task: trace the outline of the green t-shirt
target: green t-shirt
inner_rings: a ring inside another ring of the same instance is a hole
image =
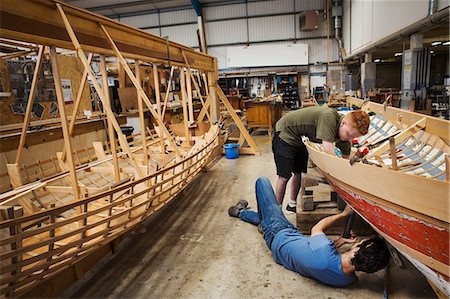
[[[307,136],[312,142],[323,142],[321,141],[335,142],[337,147],[347,156],[350,152],[350,143],[346,141],[340,141],[339,136],[339,126],[340,122],[344,116],[337,113],[334,109],[317,106],[300,109],[290,112],[283,116],[276,124],[276,132],[280,132],[279,137],[288,144],[294,146],[302,146],[301,136]]]

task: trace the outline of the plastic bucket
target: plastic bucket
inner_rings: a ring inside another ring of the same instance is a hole
[[[233,159],[238,158],[239,152],[239,144],[235,143],[226,143],[228,144],[224,144],[224,147],[227,160],[228,159]]]

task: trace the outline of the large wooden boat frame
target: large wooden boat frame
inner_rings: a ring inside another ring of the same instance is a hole
[[[15,161],[7,165],[9,178],[14,189],[0,195],[0,295],[7,297],[27,296],[38,297],[49,297],[58,295],[74,282],[115,245],[124,234],[139,227],[143,221],[178,195],[217,154],[219,103],[224,105],[241,132],[241,144],[246,140],[249,146],[245,153],[257,153],[257,147],[217,83],[218,75],[216,58],[134,28],[55,0],[0,0],[0,38],[37,44],[37,61],[20,140]],[[49,51],[64,140],[64,149],[58,153],[55,166],[51,176],[39,165],[42,176],[29,181],[20,167],[39,71],[46,47]],[[107,86],[106,57],[115,57],[137,90],[141,129],[140,138],[132,144],[128,143],[111,109],[109,96],[103,87]],[[94,142],[92,149],[85,149],[85,163],[75,157],[72,139],[82,91],[89,76],[106,115],[109,146]],[[160,64],[180,73],[184,136],[175,136],[163,122],[168,93],[162,102],[157,69]],[[56,61],[57,48],[75,50],[85,69],[71,118],[66,116],[60,78]],[[144,63],[153,67],[156,103],[152,102],[141,86],[139,66]],[[203,108],[195,120],[192,111],[192,89],[187,87],[192,83],[197,91]],[[192,124],[202,122],[206,116],[210,129],[202,135],[192,136]],[[153,134],[144,124],[144,107],[150,112],[156,124]],[[97,80],[90,65],[94,56],[100,61],[101,85]],[[194,72],[204,79],[197,82]],[[135,72],[129,67],[132,61],[135,66]],[[204,95],[199,84],[203,85]]]
[[[366,146],[374,145],[367,156],[359,162],[351,165],[348,160],[336,157],[325,153],[320,145],[307,141],[306,145],[311,159],[343,199],[381,235],[419,270],[424,274],[439,297],[446,298],[450,295],[449,272],[449,201],[450,188],[449,157],[450,151],[449,142],[450,122],[445,120],[353,98],[347,99],[348,105],[354,105],[377,114],[372,117],[370,132],[359,139],[359,144]]]

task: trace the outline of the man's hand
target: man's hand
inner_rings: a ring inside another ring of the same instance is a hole
[[[332,155],[336,156],[335,152],[334,151],[334,143],[326,141],[322,141],[322,145],[324,152]]]
[[[350,238],[344,238],[341,236],[337,239],[334,242],[336,248],[338,248],[347,243],[355,243],[357,240],[357,236],[351,230],[350,235],[351,235]]]

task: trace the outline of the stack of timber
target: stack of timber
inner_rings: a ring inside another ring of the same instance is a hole
[[[348,160],[325,153],[320,145],[307,141],[306,145],[311,159],[344,200],[381,235],[419,270],[423,273],[439,297],[448,298],[450,294],[449,271],[449,202],[450,187],[449,158],[450,150],[449,143],[450,122],[420,114],[382,105],[349,97],[348,104],[358,106],[375,113],[371,118],[371,125],[368,134],[359,138],[358,144],[371,148],[368,154],[357,163],[351,165]]]
[[[8,177],[13,189],[0,194],[0,296],[5,297],[55,297],[77,280],[118,242],[123,235],[139,227],[145,220],[172,200],[203,170],[207,168],[218,152],[219,138],[218,108],[220,101],[229,112],[253,154],[258,152],[257,147],[218,84],[217,59],[184,46],[55,0],[22,0],[19,6],[15,0],[2,0],[0,14],[0,38],[38,44],[38,59],[16,154],[14,161],[8,161]],[[28,177],[21,167],[39,69],[43,54],[48,48],[50,57],[64,144],[64,149],[46,163],[37,163],[30,167],[37,170],[36,176]],[[74,150],[73,141],[76,116],[79,112],[80,99],[86,85],[82,83],[74,104],[71,118],[66,115],[60,74],[56,61],[58,55],[56,47],[75,51],[84,68],[83,81],[89,78],[96,96],[102,103],[109,143],[95,142],[84,149]],[[106,57],[116,60],[136,88],[141,134],[128,143],[110,106],[106,66]],[[172,68],[180,77],[183,124],[171,131],[164,122],[167,93],[163,101],[159,90],[160,80],[157,69],[162,66]],[[139,69],[142,64],[153,67],[156,104],[142,88]],[[192,110],[192,84],[201,102],[202,108],[195,120]],[[148,110],[155,121],[153,133],[144,124],[144,109]],[[203,94],[193,73],[196,71],[207,84]],[[94,59],[100,62],[100,75],[96,76],[90,63]],[[129,67],[132,59],[136,72]],[[47,169],[44,164],[52,165]]]

